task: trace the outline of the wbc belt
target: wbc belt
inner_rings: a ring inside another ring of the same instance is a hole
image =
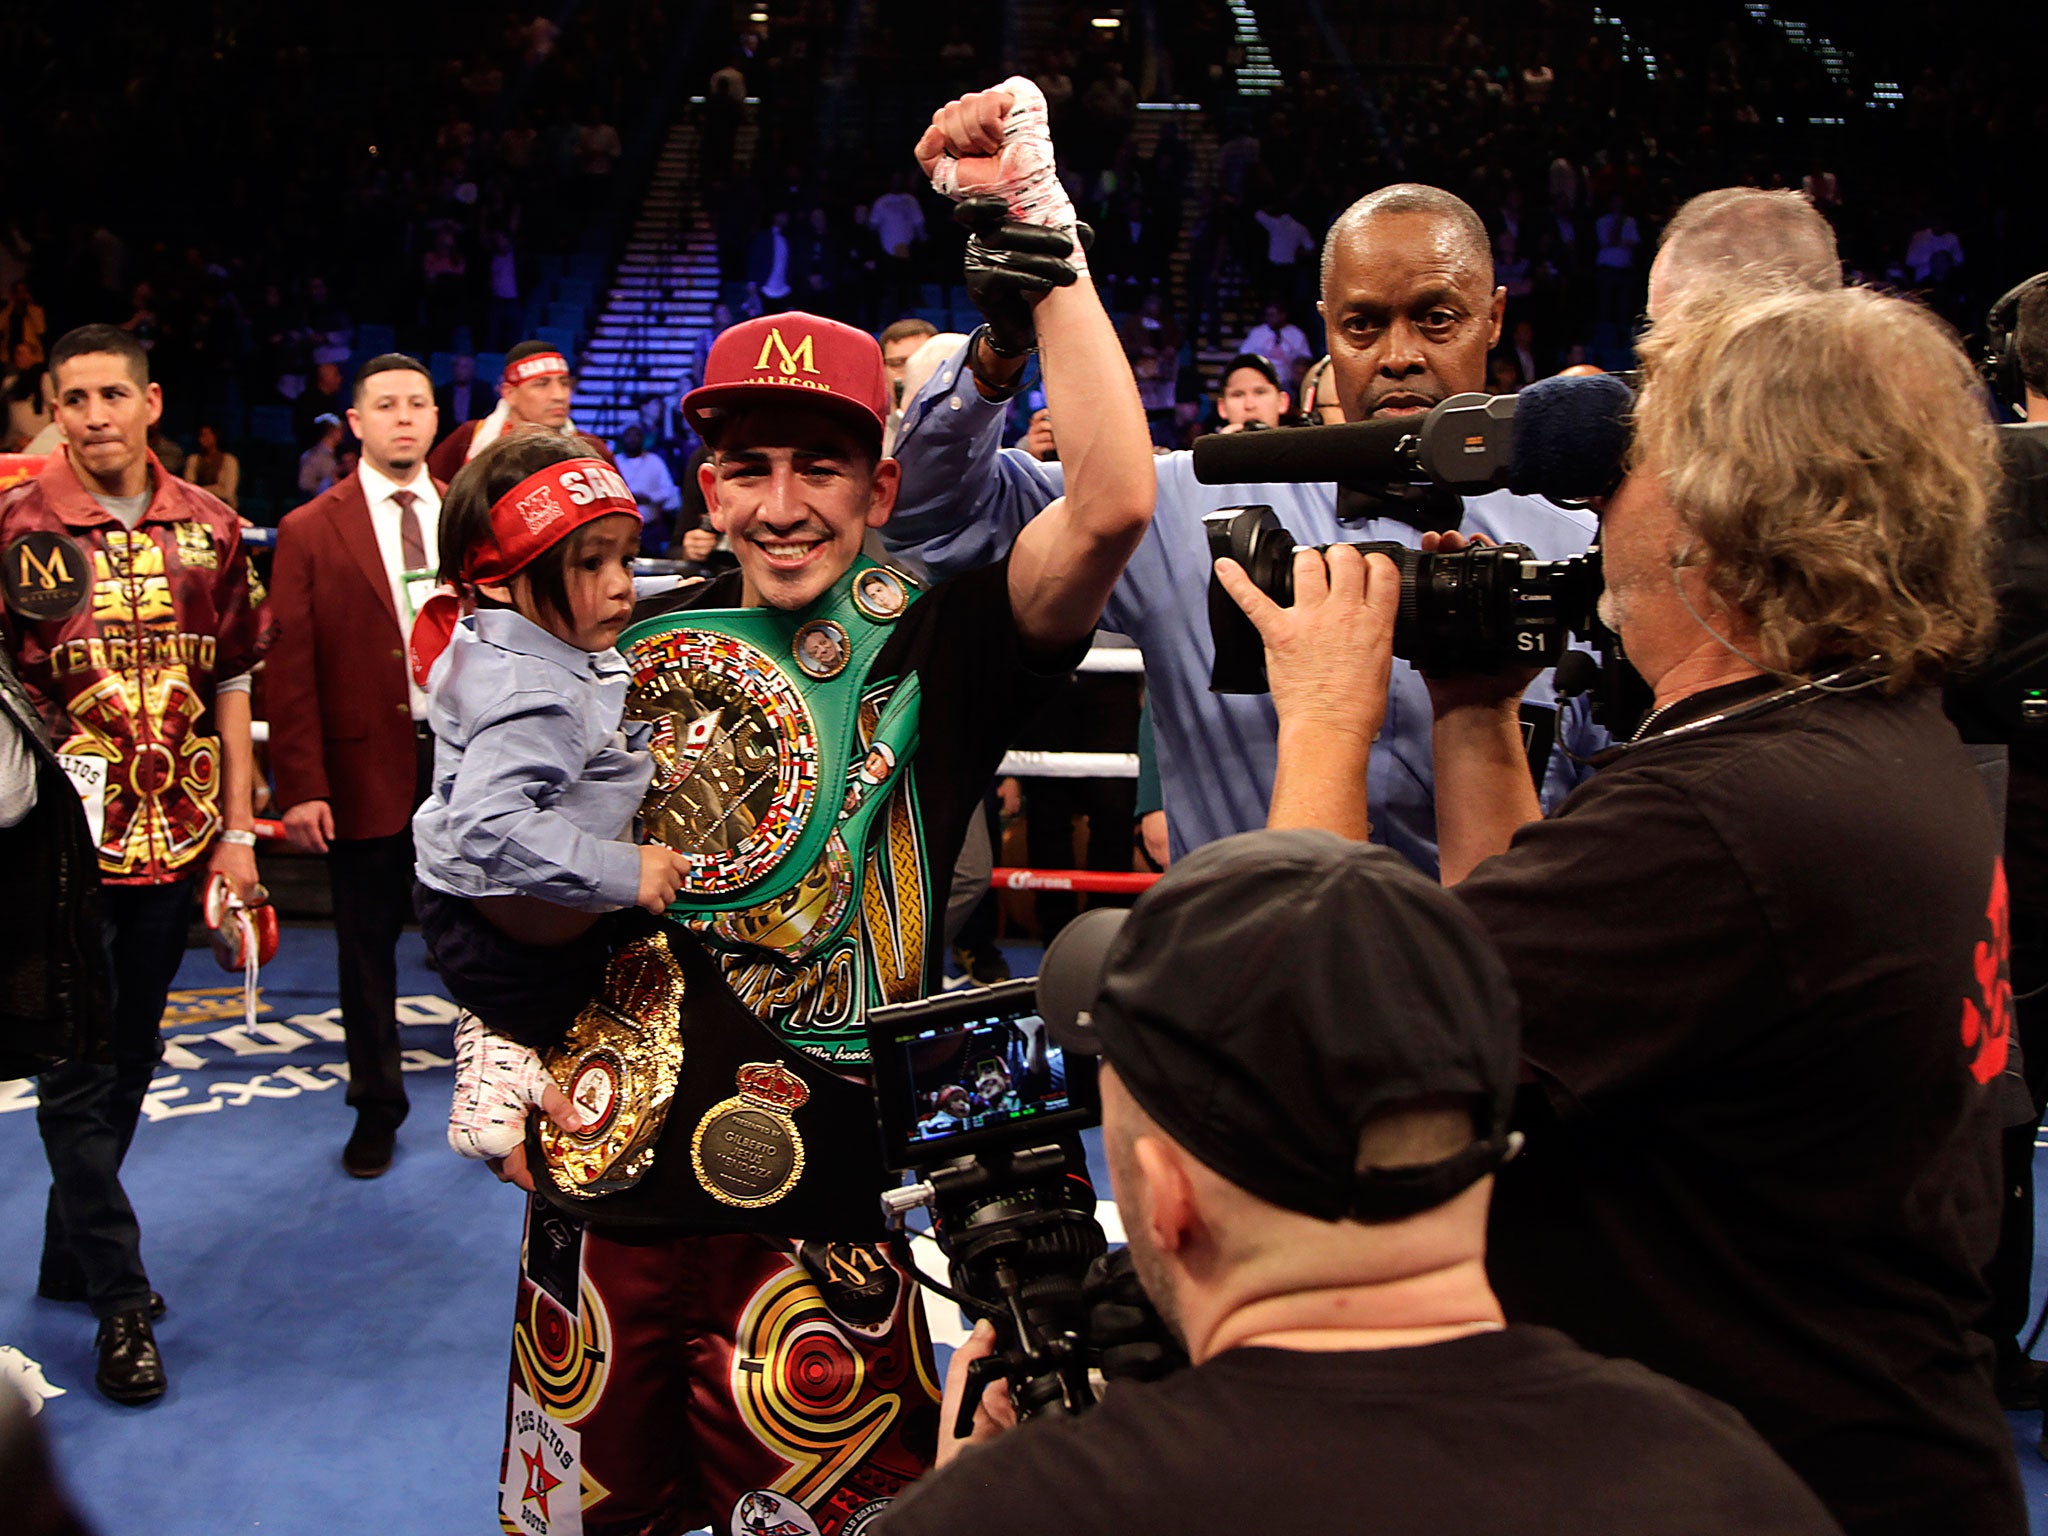
[[[625,715],[651,723],[656,771],[641,812],[641,835],[685,854],[689,867],[666,924],[650,923],[616,953],[603,990],[546,1064],[595,1124],[573,1135],[543,1120],[535,1135],[550,1194],[602,1221],[680,1221],[704,1230],[784,1231],[809,1237],[867,1222],[881,1178],[870,1089],[827,1068],[864,1068],[866,1008],[921,992],[929,880],[907,766],[919,740],[917,677],[869,683],[870,669],[918,590],[900,573],[861,558],[820,601],[795,614],[767,608],[678,611],[628,628],[618,645],[634,669]],[[697,941],[671,944],[675,924]]]

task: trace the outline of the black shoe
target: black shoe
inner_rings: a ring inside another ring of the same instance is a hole
[[[38,1281],[36,1293],[39,1297],[57,1302],[80,1303],[87,1299],[86,1291],[82,1282],[75,1284],[56,1281],[46,1277]],[[147,1307],[151,1321],[160,1320],[166,1313],[166,1304],[161,1294],[152,1289],[148,1294]]]
[[[104,1395],[119,1404],[143,1404],[162,1396],[168,1385],[146,1307],[138,1307],[101,1321],[96,1339],[99,1361],[95,1382]]]
[[[341,1161],[345,1171],[353,1177],[363,1179],[377,1178],[389,1169],[394,1155],[396,1126],[384,1119],[359,1113],[356,1125],[344,1148]]]

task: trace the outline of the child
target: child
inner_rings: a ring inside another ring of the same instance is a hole
[[[640,520],[632,494],[612,467],[554,433],[503,439],[463,468],[449,488],[439,523],[444,590],[423,609],[412,636],[413,670],[427,689],[436,747],[432,791],[414,817],[417,909],[431,957],[454,997],[472,1016],[458,1028],[458,1090],[450,1140],[463,1155],[499,1158],[514,1150],[527,1103],[544,1101],[567,1129],[574,1115],[546,1078],[531,1048],[552,1044],[599,989],[608,949],[599,915],[637,905],[659,915],[673,900],[686,865],[673,850],[627,840],[653,769],[640,724],[630,738],[620,729],[629,668],[612,646],[631,617]],[[479,1102],[480,1077],[520,1084],[519,1104]]]

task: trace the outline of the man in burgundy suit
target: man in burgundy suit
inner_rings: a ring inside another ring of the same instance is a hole
[[[406,1108],[396,1015],[396,942],[410,914],[414,864],[410,818],[425,794],[432,750],[423,697],[406,670],[405,644],[413,613],[433,585],[442,487],[424,468],[437,417],[430,375],[417,359],[392,352],[369,360],[358,374],[348,419],[363,448],[357,471],[283,519],[273,569],[275,630],[266,677],[273,773],[289,839],[299,848],[328,855],[349,1076],[347,1100],[358,1116],[341,1158],[351,1176],[372,1179],[388,1168]]]
[[[445,484],[453,479],[462,466],[506,433],[542,429],[570,435],[576,431],[569,418],[572,387],[569,365],[562,355],[546,342],[531,340],[518,343],[506,353],[497,406],[490,414],[478,420],[460,423],[431,452],[427,460],[428,471]]]

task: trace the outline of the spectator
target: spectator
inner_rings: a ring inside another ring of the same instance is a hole
[[[1262,322],[1247,334],[1238,348],[1239,353],[1256,354],[1272,360],[1282,380],[1292,380],[1300,369],[1308,363],[1314,354],[1302,330],[1290,320],[1286,304],[1271,300],[1265,305]]]
[[[335,483],[339,470],[339,453],[345,432],[340,418],[328,412],[315,418],[314,427],[318,435],[299,460],[297,483],[300,492],[309,498],[324,493]]]
[[[1535,328],[1532,322],[1523,319],[1513,322],[1509,350],[1516,364],[1523,383],[1533,382],[1543,375],[1538,363],[1535,345]]]
[[[349,405],[341,369],[338,363],[324,360],[315,366],[310,387],[300,396],[294,409],[303,438],[314,435],[316,420],[322,416],[330,416],[338,421],[342,419]]]
[[[50,388],[46,370],[39,360],[30,360],[28,343],[22,343],[15,348],[12,357],[13,366],[0,390],[6,404],[6,422],[0,441],[8,452],[23,452],[51,427],[53,419]]]
[[[1911,236],[1906,249],[1905,264],[1914,281],[1922,285],[1936,284],[1963,265],[1964,253],[1961,241],[1942,216],[1937,214]]]
[[[750,248],[747,271],[748,283],[758,309],[763,313],[777,313],[790,307],[793,293],[791,278],[791,248],[787,233],[790,213],[785,209],[778,209],[772,216],[768,227],[756,234]]]
[[[237,456],[223,449],[216,427],[204,423],[197,431],[198,450],[186,458],[181,472],[184,479],[211,493],[232,510],[238,510],[241,467]]]
[[[1268,358],[1247,352],[1232,360],[1223,371],[1219,388],[1217,411],[1222,424],[1218,430],[1227,433],[1253,428],[1279,427],[1291,404],[1275,364]]]
[[[1265,286],[1269,294],[1293,303],[1310,290],[1311,261],[1317,249],[1316,239],[1301,221],[1274,197],[1254,217],[1266,233]]]
[[[44,339],[47,326],[45,310],[34,298],[26,279],[16,279],[11,285],[6,303],[0,306],[0,355],[9,359],[16,369],[42,364],[45,354]]]
[[[456,231],[444,227],[435,233],[431,247],[421,257],[421,273],[423,289],[422,315],[429,334],[438,343],[452,338],[456,326],[466,322],[468,310],[468,263],[456,244]]]
[[[632,491],[639,508],[645,533],[644,544],[650,551],[660,552],[668,547],[670,530],[681,507],[681,495],[667,464],[659,454],[647,450],[642,429],[636,424],[627,427],[618,440],[616,462],[620,474]]]
[[[1154,427],[1154,439],[1159,442],[1162,428],[1170,421],[1176,396],[1182,338],[1177,322],[1166,310],[1163,298],[1156,290],[1147,294],[1136,312],[1119,323],[1117,329],[1138,388],[1139,397]]]
[[[910,307],[910,294],[913,287],[915,250],[927,237],[925,217],[918,199],[907,190],[908,178],[899,172],[891,174],[888,192],[874,200],[868,218],[881,252],[882,293],[884,301],[899,309]]]
[[[1103,914],[1047,955],[1040,985],[1049,1027],[1072,1049],[1100,1049],[1104,1146],[1136,1276],[1193,1366],[1152,1381],[1117,1380],[1086,1418],[1047,1415],[1019,1429],[1005,1388],[983,1395],[969,1439],[952,1438],[969,1365],[992,1352],[993,1330],[983,1322],[948,1370],[938,1470],[881,1518],[885,1533],[1228,1533],[1315,1528],[1335,1509],[1369,1508],[1371,1530],[1397,1536],[1626,1531],[1636,1536],[1832,1536],[1834,1522],[1750,1427],[1724,1405],[1634,1365],[1588,1354],[1560,1333],[1508,1324],[1486,1278],[1486,1214],[1493,1178],[1519,1143],[1506,1129],[1517,1077],[1514,989],[1497,956],[1455,900],[1389,853],[1299,829],[1234,836],[1177,862],[1128,914]],[[1453,1446],[1485,1448],[1444,1477],[1415,1475]]]
[[[476,379],[476,357],[468,353],[458,353],[452,358],[450,383],[436,390],[435,401],[440,432],[444,436],[456,426],[488,415],[496,403],[496,395]]]
[[[1636,293],[1636,265],[1641,236],[1636,220],[1628,212],[1622,197],[1618,193],[1609,200],[1608,211],[1597,220],[1595,228],[1597,247],[1594,259],[1599,285],[1599,312],[1601,320],[1616,324],[1624,322],[1630,316]]]
[[[734,317],[730,306],[721,301],[713,304],[709,323],[698,335],[693,345],[689,377],[692,382],[699,381],[703,378],[709,351],[717,336],[734,323]],[[673,440],[674,434],[664,429],[659,431],[648,431],[648,442],[659,445]],[[643,414],[642,424],[645,429],[654,426],[645,420],[645,409],[649,399],[660,405],[660,396],[644,396],[639,403]]]
[[[490,290],[489,330],[491,345],[501,347],[508,346],[517,335],[521,314],[517,255],[510,236],[500,229],[490,236],[489,282]],[[449,425],[444,414],[443,426]]]

